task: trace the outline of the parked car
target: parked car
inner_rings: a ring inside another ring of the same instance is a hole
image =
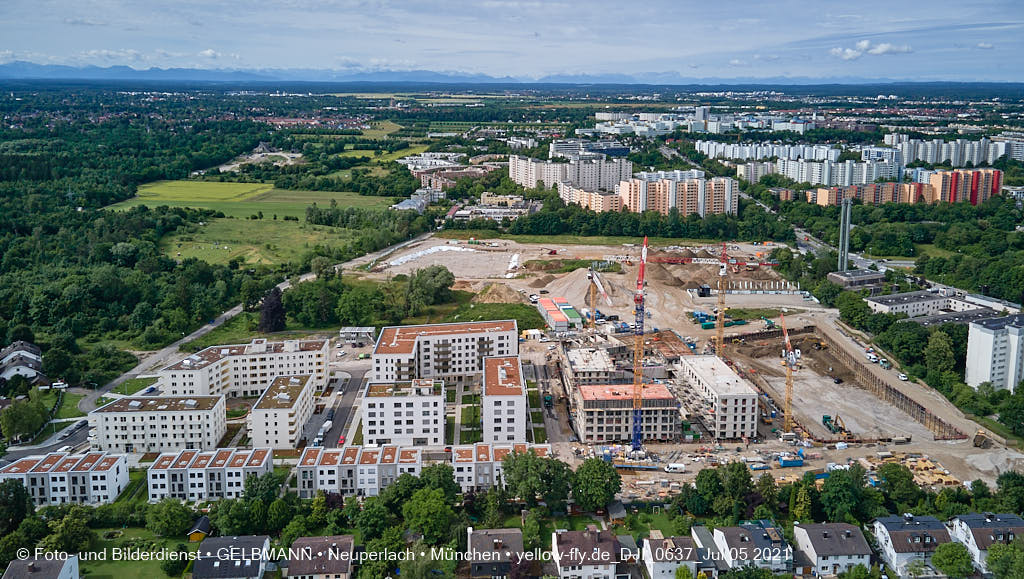
[[[345,444],[346,438],[344,434],[343,434],[339,437],[338,441],[338,445],[340,446]]]
[[[905,373],[899,373],[898,375],[898,379],[902,381],[908,381],[909,378],[908,377]]]

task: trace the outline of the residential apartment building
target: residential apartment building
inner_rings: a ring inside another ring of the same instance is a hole
[[[869,308],[875,313],[905,314],[911,318],[936,314],[942,312],[963,312],[978,309],[980,306],[954,296],[936,292],[923,290],[871,297],[866,299]]]
[[[190,502],[240,498],[244,492],[245,482],[249,477],[263,475],[273,471],[273,452],[270,448],[242,449],[225,448],[205,451],[185,450],[160,454],[147,471],[147,477],[150,503],[168,498]]]
[[[165,452],[173,450],[190,449],[206,450],[215,448],[226,432],[226,416],[224,396],[162,397],[128,397],[117,399],[89,413],[91,447],[100,450],[129,453]]]
[[[606,443],[632,440],[633,429],[633,385],[578,385],[572,393],[571,402],[575,413],[576,431],[583,443]],[[680,423],[679,402],[664,384],[643,384],[642,397],[642,436],[645,441],[673,441],[678,437]]]
[[[399,382],[422,378],[443,379],[449,382],[474,381],[479,379],[483,371],[483,359],[492,356],[518,356],[518,328],[515,320],[386,327],[382,329],[374,350],[371,382]]]
[[[655,211],[665,216],[674,208],[682,215],[696,214],[703,216],[714,214],[737,214],[739,193],[737,183],[733,178],[717,177],[712,179],[665,179],[651,180],[636,178],[619,183],[617,189],[623,210],[635,212]]]
[[[505,484],[502,474],[503,468],[503,459],[514,452],[524,453],[531,452],[541,457],[549,456],[552,451],[551,445],[522,443],[512,444],[498,444],[478,443],[474,445],[462,445],[453,447],[451,457],[455,480],[465,492],[490,489],[500,483]]]
[[[872,552],[859,527],[845,523],[802,524],[797,522],[794,526],[794,538],[796,549],[804,555],[813,567],[815,575],[820,577],[837,575],[848,571],[859,564],[870,569]]]
[[[697,547],[692,537],[661,537],[659,531],[651,530],[652,537],[643,539],[641,558],[649,579],[674,579],[678,568],[684,566],[688,568],[692,577],[697,577],[702,561],[706,559],[706,550],[702,550]]]
[[[755,437],[758,413],[757,393],[753,386],[716,356],[710,355],[682,356],[676,366],[678,377],[685,379],[703,401],[700,411],[700,418],[707,426],[712,436],[720,440],[735,440],[747,437]]]
[[[576,158],[590,154],[601,154],[613,157],[626,157],[630,151],[629,147],[615,140],[604,140],[592,141],[576,139],[553,140],[549,146],[549,158],[563,157],[568,158]]]
[[[813,185],[846,186],[872,183],[880,179],[895,180],[900,175],[901,167],[882,161],[868,161],[856,162],[852,160],[841,162],[824,161],[820,162],[800,160],[779,159],[776,163],[775,172],[801,183],[805,182]]]
[[[37,506],[55,505],[72,503],[87,504],[103,504],[112,503],[129,483],[128,467],[124,456],[97,452],[75,455],[59,452],[44,455],[28,456],[17,460],[0,469],[0,481],[19,480]]]
[[[557,184],[559,196],[565,204],[575,204],[598,213],[605,212],[620,212],[622,208],[622,201],[620,195],[614,191],[592,190],[582,189],[564,181]]]
[[[996,389],[1005,389],[1013,393],[1024,376],[1024,314],[1016,314],[1011,316],[997,317],[972,322],[969,327],[965,382],[976,389],[982,383],[988,382]]]
[[[1022,142],[1009,140],[991,140],[983,138],[977,140],[959,139],[948,142],[942,139],[923,140],[910,138],[904,134],[895,133],[885,135],[884,140],[886,144],[898,149],[905,162],[921,161],[933,164],[949,163],[952,167],[964,167],[969,163],[976,166],[982,163],[992,164],[1002,156],[1014,153],[1014,144]]]
[[[523,379],[521,363],[519,357],[494,357],[485,359],[481,400],[483,429],[483,441],[489,443],[526,443],[528,425],[531,423],[525,385]]]
[[[607,349],[603,348],[579,348],[565,352],[573,384],[580,385],[593,385],[625,383],[632,380],[632,372],[618,369]]]
[[[214,346],[202,350],[158,372],[158,384],[163,394],[174,396],[203,396],[215,395],[258,397],[278,375],[312,374],[314,387],[320,390],[326,383],[328,374],[329,340],[290,340],[282,342],[269,342],[265,339],[253,339],[251,344]]]
[[[620,560],[621,547],[615,534],[608,530],[600,530],[594,525],[589,525],[585,531],[558,530],[552,533],[551,550],[551,559],[556,567],[559,579],[613,579],[617,577],[616,569]]]
[[[737,178],[745,180],[751,183],[756,183],[765,176],[775,173],[775,163],[768,161],[763,162],[750,162],[736,165],[737,173]]]
[[[928,176],[928,182],[932,190],[931,203],[946,202],[950,203],[961,202],[969,202],[975,206],[985,202],[992,196],[999,195],[1002,187],[1002,171],[995,169],[963,169],[950,171],[935,171]]]
[[[1001,514],[987,513],[972,513],[953,517],[948,523],[951,539],[964,545],[968,550],[976,567],[984,574],[990,573],[987,564],[988,551],[991,546],[999,544],[1006,545],[1014,543],[1017,539],[1024,538],[1024,521],[1020,516],[1010,513]]]
[[[297,469],[298,493],[301,498],[312,498],[320,491],[344,495],[376,496],[402,474],[419,475],[423,466],[421,449],[390,446],[371,448],[356,446],[347,446],[340,448],[306,447],[300,457]]]
[[[889,203],[931,203],[934,196],[932,185],[924,183],[907,183],[885,182],[859,185],[824,187],[807,191],[807,201],[823,206],[837,205],[845,199],[859,199],[866,205]]]
[[[439,446],[444,444],[445,416],[444,381],[427,379],[416,379],[408,382],[368,383],[363,399],[362,422],[363,439],[367,445]]]
[[[722,158],[736,160],[757,160],[775,158],[795,160],[802,159],[816,161],[838,161],[842,150],[831,145],[790,145],[766,142],[762,143],[732,143],[698,140],[694,144],[696,150],[712,158]]]
[[[0,379],[9,380],[16,376],[21,376],[30,382],[34,381],[42,375],[41,349],[34,344],[22,341],[16,341],[0,350]]]
[[[632,162],[624,158],[609,158],[602,154],[590,154],[575,156],[567,163],[546,161],[515,155],[509,156],[509,174],[511,180],[527,188],[535,188],[541,182],[545,188],[550,188],[563,181],[587,190],[613,190],[616,184],[630,177],[633,169]]]
[[[305,425],[314,412],[314,382],[311,374],[291,376],[280,376],[274,379],[250,411],[247,421],[251,443],[255,448],[297,448]]]
[[[931,558],[937,546],[951,541],[950,535],[942,522],[932,516],[916,516],[908,514],[901,516],[888,516],[875,519],[871,524],[880,559],[898,576],[902,578],[911,577],[908,568],[912,562],[919,561],[927,566],[931,567]],[[932,569],[923,576],[937,576],[940,574]]]

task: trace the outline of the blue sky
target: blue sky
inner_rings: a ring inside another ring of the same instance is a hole
[[[681,0],[568,1],[562,0],[389,1],[385,0],[0,0],[0,62],[23,60],[46,64],[246,69],[297,68],[344,70],[401,70],[422,69],[532,78],[555,74],[630,74],[656,72],[695,78],[778,77],[849,77],[909,80],[979,80],[1024,81],[1024,0],[859,0],[726,0],[717,2]]]

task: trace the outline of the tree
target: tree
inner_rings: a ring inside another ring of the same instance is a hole
[[[461,487],[456,482],[454,476],[454,470],[450,464],[439,463],[423,468],[421,471],[419,477],[421,488],[429,488],[438,489],[442,491],[447,502],[452,503],[461,491]]]
[[[22,436],[34,434],[39,431],[46,422],[48,417],[47,410],[37,401],[15,401],[12,405],[0,412],[0,428],[8,440]]]
[[[592,511],[606,508],[608,504],[614,500],[615,494],[621,490],[621,477],[611,463],[599,458],[591,458],[586,460],[577,468],[572,488],[572,495],[576,504],[585,511]]]
[[[281,290],[275,286],[265,294],[260,309],[260,318],[258,326],[259,332],[264,333],[278,332],[284,330],[286,326],[285,312],[282,300]]]
[[[427,543],[436,544],[447,538],[455,518],[455,514],[450,504],[446,500],[442,490],[428,487],[416,491],[412,496],[402,507],[402,514],[406,524],[410,529],[420,532]]]
[[[376,553],[380,555],[367,557],[359,566],[359,579],[377,579],[384,577],[391,576],[394,570],[394,565],[387,555],[402,552],[405,548],[403,537],[403,527],[390,527],[381,532],[380,536],[371,540],[367,541],[365,549],[366,553]]]
[[[497,487],[493,487],[490,491],[486,493],[485,502],[484,527],[489,528],[499,528],[503,526],[504,512],[503,514],[504,502],[504,496]]]
[[[954,542],[949,543],[944,543],[937,546],[931,560],[934,567],[952,579],[962,579],[970,575],[974,572],[974,567],[971,555],[967,548],[962,543]]]
[[[56,378],[63,376],[66,371],[72,367],[74,361],[71,355],[66,351],[60,348],[52,348],[44,354],[42,358],[42,369],[45,375]]]
[[[922,559],[915,559],[908,564],[906,568],[907,573],[912,577],[919,577],[928,573],[928,566]]]
[[[774,513],[777,508],[778,500],[778,487],[774,478],[771,474],[766,472],[761,475],[758,480],[756,486],[757,492],[761,495],[769,509]]]
[[[0,537],[13,531],[30,515],[34,512],[33,504],[30,494],[20,481],[12,479],[7,479],[0,483]]]
[[[676,569],[674,577],[676,579],[693,579],[693,574],[688,565],[682,564]]]
[[[322,491],[318,491],[311,503],[311,511],[308,518],[311,525],[318,527],[326,524],[328,511],[327,507],[326,494]]]
[[[723,488],[721,479],[716,469],[706,468],[698,472],[695,482],[697,492],[707,503],[711,503],[722,494]]]
[[[523,528],[523,538],[525,551],[530,552],[541,547],[541,526],[540,517],[535,509],[529,511],[524,521]]]
[[[355,525],[359,530],[365,542],[380,537],[385,530],[391,527],[396,523],[394,515],[390,511],[378,497],[368,497],[364,503],[362,509],[355,519]]]
[[[894,506],[903,505],[912,505],[916,503],[921,491],[914,481],[912,472],[905,466],[895,463],[887,463],[878,468],[878,475],[881,482],[880,487],[884,495]]]
[[[794,521],[808,522],[812,522],[812,502],[807,485],[800,484],[797,491],[792,516]]]
[[[941,331],[935,330],[929,335],[928,342],[924,352],[925,361],[929,372],[935,372],[940,373],[953,371],[955,364],[955,359],[952,346],[952,342],[947,334]]]
[[[255,499],[248,504],[251,527],[254,532],[264,533],[268,531],[268,508],[262,499]]]
[[[89,514],[88,510],[80,505],[73,505],[62,518],[49,522],[51,533],[42,540],[41,545],[45,550],[70,553],[77,553],[88,551],[97,539],[96,533],[88,527]]]
[[[35,343],[35,337],[33,332],[30,327],[24,324],[18,324],[10,328],[7,339],[9,343],[20,341]]]
[[[179,543],[173,551],[174,555],[168,555],[160,564],[161,570],[167,575],[173,577],[181,575],[186,568],[189,562],[189,552],[187,548],[184,544]]]
[[[995,543],[989,547],[986,562],[986,566],[996,579],[1024,579],[1024,545],[1019,541],[1011,544]]]
[[[361,505],[358,497],[354,496],[350,496],[345,499],[344,506],[342,510],[345,518],[349,524],[354,525],[358,516],[361,511]]]
[[[404,503],[418,490],[424,487],[424,481],[409,473],[403,473],[382,491],[379,496],[388,508],[395,512],[399,511]],[[437,482],[437,478],[444,479],[443,473],[433,469],[428,476],[432,482]]]
[[[170,499],[165,499],[160,502],[149,507],[146,518],[146,528],[161,537],[176,537],[181,536],[188,532],[195,521],[195,515],[193,511],[178,501]]]
[[[720,473],[720,477],[723,482],[723,486],[727,495],[735,501],[742,500],[745,496],[751,492],[753,487],[750,472],[745,463],[736,461],[728,463]]]
[[[280,540],[283,547],[290,547],[294,540],[305,535],[309,531],[311,524],[306,517],[299,515],[292,519],[281,531]]]
[[[266,527],[269,532],[276,533],[283,529],[293,517],[293,510],[290,504],[283,499],[279,498],[272,502],[267,510],[267,522]]]
[[[251,521],[247,503],[241,500],[232,500],[231,499],[221,501],[217,504],[216,509],[211,516],[211,521],[222,535],[227,535],[236,536],[249,534],[251,529]]]
[[[411,556],[403,559],[399,565],[399,576],[403,579],[441,579],[454,577],[454,568],[452,564],[458,560],[450,555],[446,556],[434,557],[428,545],[423,541],[417,541],[410,549]]]
[[[820,494],[821,501],[828,521],[846,521],[858,506],[859,494],[855,483],[851,480],[848,472],[844,470],[834,470],[825,481]]]
[[[271,471],[262,475],[254,477],[252,476],[246,478],[242,498],[246,502],[251,502],[256,500],[260,500],[266,505],[271,505],[278,496],[282,482],[281,476]]]

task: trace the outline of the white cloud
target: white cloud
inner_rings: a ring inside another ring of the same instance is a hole
[[[977,48],[986,50],[993,49],[994,45],[990,43],[984,42],[979,42],[976,46]]]
[[[739,67],[746,66],[747,66],[748,62],[738,59],[732,59],[727,63],[731,66]]]
[[[835,47],[829,50],[829,54],[847,61],[857,59],[866,54],[876,55],[901,54],[912,52],[910,45],[897,45],[887,42],[872,44],[870,40],[860,40],[851,48]]]
[[[82,51],[77,57],[81,59],[94,61],[99,60],[109,62],[121,62],[128,61],[135,62],[143,59],[143,55],[140,51],[133,49],[91,49],[93,50]]]
[[[63,19],[65,24],[73,26],[106,26],[107,22],[90,18],[72,17]]]
[[[198,55],[204,58],[211,59],[216,59],[220,57],[220,53],[212,49],[206,49],[199,52]]]

